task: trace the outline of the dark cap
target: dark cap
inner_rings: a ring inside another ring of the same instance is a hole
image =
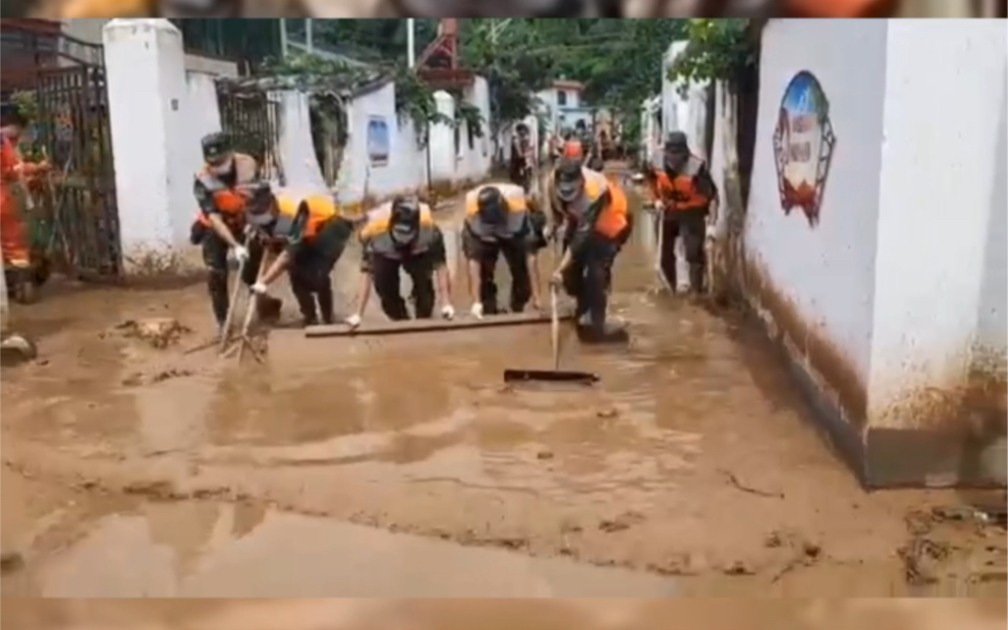
[[[499,225],[505,223],[507,219],[507,203],[499,188],[492,186],[488,186],[479,191],[477,198],[478,215],[482,221],[490,225]]]
[[[559,161],[554,174],[554,184],[557,195],[562,201],[570,202],[577,198],[583,187],[583,174],[581,162],[578,158],[563,157]]]
[[[419,234],[420,220],[420,210],[419,201],[416,196],[405,196],[396,198],[393,202],[390,215],[390,233],[394,241],[404,243],[412,241]]]
[[[688,150],[688,139],[686,134],[681,131],[672,131],[667,136],[664,146],[665,150],[677,150],[679,151]]]
[[[216,132],[204,136],[201,142],[204,159],[208,161],[213,161],[222,157],[232,151],[232,146],[229,138],[224,133]]]

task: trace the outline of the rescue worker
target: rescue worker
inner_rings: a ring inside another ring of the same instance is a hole
[[[662,233],[663,251],[659,253],[661,267],[666,279],[674,291],[676,285],[676,267],[675,242],[677,237],[682,236],[689,273],[691,289],[694,294],[701,294],[708,288],[704,286],[706,261],[705,246],[707,225],[716,222],[719,200],[718,191],[704,161],[690,153],[686,134],[680,131],[674,131],[669,134],[664,145],[661,169],[656,169],[651,173],[650,182]]]
[[[279,253],[251,288],[256,295],[266,295],[270,284],[286,271],[305,326],[334,323],[334,299],[331,278],[331,272],[341,256],[353,231],[353,223],[341,215],[334,198],[328,194],[316,194],[301,196],[288,192],[273,193],[268,183],[259,183],[248,201],[246,216],[248,223],[265,242],[270,249],[280,249]]]
[[[513,183],[519,185],[526,191],[530,189],[535,159],[535,149],[531,139],[531,133],[529,127],[524,123],[519,123],[516,127],[516,132],[512,143],[510,165],[510,178]]]
[[[585,341],[605,341],[626,339],[626,331],[606,324],[606,315],[611,269],[614,259],[632,233],[632,222],[625,193],[615,181],[609,180],[602,174],[583,167],[577,159],[564,158],[555,170],[550,194],[554,223],[563,235],[564,256],[551,277],[551,284],[563,286],[566,292],[577,300],[576,315],[581,336]]]
[[[533,213],[534,202],[519,185],[505,183],[491,183],[476,188],[468,192],[465,199],[465,217],[462,230],[462,247],[466,262],[467,287],[472,301],[471,314],[478,319],[500,313],[495,275],[498,259],[502,254],[512,277],[509,311],[513,313],[521,313],[530,299],[535,310],[540,308],[538,268],[536,262],[537,246],[541,248],[541,232],[534,223]]]
[[[231,143],[223,133],[210,133],[202,139],[202,149],[205,162],[204,168],[196,174],[193,188],[199,209],[191,231],[191,243],[201,246],[204,263],[208,271],[207,284],[214,316],[219,327],[224,325],[229,307],[228,282],[228,256],[229,250],[237,261],[246,263],[240,280],[250,287],[254,284],[263,252],[261,244],[255,243],[251,249],[237,239],[244,236],[246,203],[258,180],[258,166],[255,159],[248,155],[234,152]],[[256,306],[263,306],[261,299]]]
[[[452,302],[450,278],[448,274],[444,236],[434,220],[431,209],[414,196],[400,196],[369,212],[358,235],[363,246],[362,274],[357,311],[345,320],[353,328],[360,325],[362,315],[370,296],[372,285],[380,300],[383,312],[392,320],[405,320],[411,318],[401,292],[401,270],[411,278],[416,319],[428,319],[432,317],[439,293],[442,301],[441,315],[444,319],[453,320],[455,312]]]
[[[24,214],[27,209],[22,207],[14,192],[16,186],[23,186],[23,194],[30,194],[27,188],[29,180],[47,171],[50,167],[47,161],[32,163],[23,160],[17,147],[27,122],[21,114],[15,111],[6,116],[0,135],[2,144],[0,148],[0,252],[3,256],[5,272],[9,279],[8,284],[17,300],[27,302],[32,300],[35,287],[42,282],[36,280],[38,260],[34,266],[28,227]]]

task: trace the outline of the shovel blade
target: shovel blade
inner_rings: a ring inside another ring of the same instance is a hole
[[[600,381],[598,376],[590,373],[573,371],[508,369],[504,371],[504,382],[509,383],[534,381],[543,382],[566,383],[590,385]]]

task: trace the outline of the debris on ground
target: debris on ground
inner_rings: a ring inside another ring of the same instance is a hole
[[[35,344],[25,337],[19,334],[12,334],[0,341],[0,359],[4,365],[14,365],[35,359],[38,353]]]
[[[122,380],[123,385],[129,387],[134,387],[142,385],[161,383],[168,380],[190,376],[194,374],[193,370],[176,368],[168,368],[156,371],[149,376],[139,372],[132,373]]]
[[[904,566],[906,584],[917,586],[932,584],[938,581],[938,569],[940,564],[948,558],[950,550],[947,544],[934,541],[929,538],[921,536],[913,539],[905,546],[898,550],[898,554]]]
[[[644,515],[638,512],[633,511],[629,511],[621,514],[613,519],[606,519],[599,522],[598,529],[606,533],[611,533],[625,530],[644,521],[645,519]]]
[[[172,317],[157,317],[138,320],[126,320],[115,327],[124,337],[140,339],[148,343],[155,349],[165,349],[178,343],[183,336],[192,331]]]
[[[742,492],[770,498],[775,498],[784,499],[784,493],[777,491],[771,491],[758,488],[742,482],[733,472],[722,468],[720,471],[731,485]]]
[[[7,551],[0,553],[0,572],[7,572],[19,569],[23,566],[24,562],[23,557],[19,552],[13,551]]]

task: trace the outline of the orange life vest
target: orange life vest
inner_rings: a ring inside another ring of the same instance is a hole
[[[409,249],[403,250],[392,238],[390,231],[392,226],[391,217],[393,203],[390,201],[368,212],[364,226],[360,229],[358,237],[367,253],[374,253],[398,260],[404,256],[415,255],[426,252],[434,241],[436,234],[436,226],[433,215],[429,205],[421,203],[419,232],[417,237]]]
[[[257,175],[257,164],[254,158],[245,154],[235,153],[234,158],[236,173],[234,186],[228,186],[215,175],[209,171],[206,167],[196,175],[196,179],[201,182],[212,195],[215,206],[222,216],[224,221],[233,232],[241,229],[244,225],[244,214],[246,203],[246,197],[238,190],[241,186],[253,183]],[[198,210],[196,219],[200,224],[209,227],[211,222],[203,210]]]
[[[581,199],[569,204],[562,203],[552,191],[554,207],[558,207],[575,221],[581,220],[581,215],[586,208],[608,192],[609,200],[603,208],[594,225],[594,230],[599,234],[610,240],[614,240],[621,236],[629,224],[628,214],[628,201],[625,193],[617,183],[608,179],[600,172],[582,168],[585,184],[584,192]]]
[[[276,195],[278,214],[277,220],[271,232],[272,236],[279,239],[289,237],[303,206],[308,214],[301,230],[300,237],[307,242],[311,242],[328,223],[339,216],[339,211],[334,199],[330,195],[322,194],[314,194],[304,197],[282,192]]]
[[[697,186],[696,177],[701,171],[704,165],[704,161],[695,156],[690,156],[681,172],[671,175],[664,169],[656,169],[655,174],[655,196],[666,204],[666,211],[677,211],[695,209],[707,209],[711,201],[710,196],[702,193]]]

